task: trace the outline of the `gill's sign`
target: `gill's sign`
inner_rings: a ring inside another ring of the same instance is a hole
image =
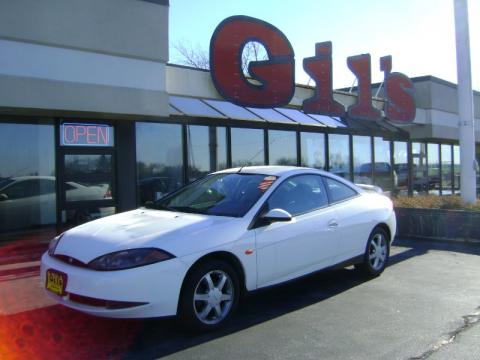
[[[233,16],[222,21],[213,33],[210,44],[210,66],[213,83],[220,94],[229,101],[242,106],[270,108],[288,105],[293,96],[295,88],[295,66],[294,51],[288,39],[278,28],[262,20],[245,16]],[[339,117],[347,115],[351,118],[356,119],[378,120],[382,113],[372,105],[371,84],[371,59],[369,54],[347,57],[347,66],[354,74],[358,81],[358,96],[356,104],[352,105],[347,109],[333,98],[332,69],[332,42],[316,43],[314,56],[303,59],[303,68],[316,83],[314,95],[302,103],[304,112]],[[404,74],[392,71],[392,59],[390,55],[380,58],[380,70],[384,72],[385,116],[392,121],[403,122],[410,122],[414,120],[416,110],[414,98],[414,87],[412,81]],[[246,44],[252,41],[259,42],[265,47],[269,60],[261,61],[250,61],[248,69],[256,83],[249,82],[242,70],[242,52]]]

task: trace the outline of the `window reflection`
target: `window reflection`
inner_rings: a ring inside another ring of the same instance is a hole
[[[413,175],[413,191],[420,193],[425,193],[429,190],[426,157],[426,145],[423,143],[412,143],[412,153],[413,167],[412,171]]]
[[[47,124],[32,124],[0,123],[0,232],[24,230],[52,225],[56,223],[56,197],[55,190],[56,186],[55,167],[54,126]]]
[[[320,133],[301,132],[301,165],[303,166],[315,168],[320,169],[325,169],[325,134]]]
[[[296,132],[289,131],[269,130],[268,134],[269,148],[269,165],[288,165],[297,166]]]
[[[460,149],[458,145],[454,145],[453,148],[453,153],[454,161],[453,165],[454,179],[454,193],[456,194],[460,194]]]
[[[439,165],[440,161],[439,154],[439,144],[427,144],[428,164],[428,193],[439,195],[440,193],[440,169]]]
[[[452,146],[449,144],[441,144],[441,169],[442,191],[442,195],[452,195]]]
[[[183,162],[182,139],[182,132],[181,125],[174,124],[144,123],[138,122],[136,125],[136,146],[138,186],[139,202],[142,206],[146,201],[152,201],[156,200],[182,186]]]
[[[408,194],[408,149],[407,142],[395,141],[394,144],[394,168],[396,176],[396,183],[395,194],[400,194],[404,195]]]
[[[353,136],[353,154],[354,176],[354,182],[362,184],[372,184],[372,161],[371,142],[371,138],[368,136]]]
[[[65,162],[65,180],[64,184],[65,196],[66,201],[83,201],[112,199],[112,155],[100,154],[91,155],[83,154],[79,155],[69,154],[64,156]]]
[[[232,167],[259,165],[265,165],[264,144],[264,131],[260,129],[232,128],[231,131],[231,145]]]
[[[476,175],[477,193],[477,197],[480,196],[480,170],[478,167],[477,170]],[[477,144],[476,147],[476,157],[477,165],[479,165],[480,167],[480,145]]]
[[[191,182],[211,172],[218,170],[225,169],[227,166],[226,129],[224,127],[204,126],[187,126],[187,133],[188,155],[188,181]]]
[[[374,154],[375,160],[374,173],[375,185],[379,186],[385,191],[392,191],[397,184],[398,180],[396,172],[392,168],[391,164],[391,160],[390,141],[384,139],[380,137],[374,137]],[[393,172],[393,182],[392,179],[392,170]]]
[[[328,134],[329,154],[329,171],[339,176],[346,178],[350,178],[349,164],[350,160],[349,147],[349,140],[348,135],[338,134]]]

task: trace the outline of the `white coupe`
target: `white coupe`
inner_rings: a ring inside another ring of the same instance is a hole
[[[220,327],[232,316],[243,293],[278,284],[325,268],[355,264],[357,268],[371,276],[379,275],[387,264],[390,246],[396,232],[396,220],[391,200],[382,194],[370,192],[328,172],[307,168],[270,166],[229,169],[211,174],[139,209],[96,220],[71,229],[52,240],[49,250],[42,256],[41,277],[48,294],[61,304],[94,315],[119,318],[141,318],[177,315],[192,328],[206,330]]]

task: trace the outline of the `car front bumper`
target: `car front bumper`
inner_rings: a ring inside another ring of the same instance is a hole
[[[48,290],[45,290],[48,295],[59,303],[76,310],[84,312],[92,315],[115,318],[144,318],[176,315],[177,307],[182,283],[188,268],[182,261],[177,258],[149,265],[126,270],[112,271],[97,271],[68,264],[52,257],[45,253],[41,260],[41,285],[46,288],[46,273],[49,268],[67,274],[66,295],[62,296],[57,295]],[[137,303],[142,305],[119,308],[111,308],[103,304],[109,302],[117,304],[126,303]],[[81,301],[77,299],[89,299],[102,301]]]

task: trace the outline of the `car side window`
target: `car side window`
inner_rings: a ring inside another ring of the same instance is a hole
[[[41,195],[54,194],[56,190],[55,185],[55,180],[46,179],[42,179],[40,180],[39,181],[39,195]]]
[[[296,176],[286,179],[274,192],[267,202],[268,209],[282,209],[288,212],[293,216],[317,209],[322,207],[328,205],[328,198],[321,177],[317,175],[309,175]]]
[[[38,196],[38,181],[33,179],[28,179],[30,180],[25,180],[14,183],[9,187],[2,192],[7,195],[10,200],[20,199],[34,196]]]
[[[332,179],[328,177],[324,177],[330,194],[332,204],[333,203],[348,199],[353,197],[357,195],[356,191],[348,186],[336,180]]]

